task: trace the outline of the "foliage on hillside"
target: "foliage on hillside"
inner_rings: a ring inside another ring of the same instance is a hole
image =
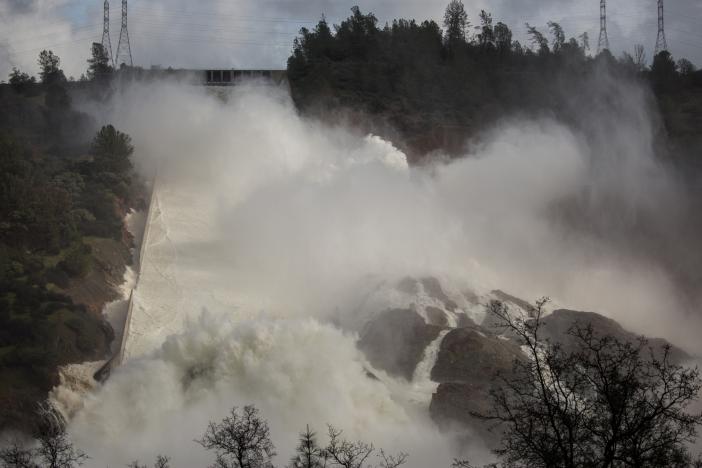
[[[103,127],[91,141],[87,137],[94,126],[88,117],[73,110],[57,57],[49,52],[42,52],[39,62],[43,64],[42,83],[38,84],[19,72],[12,72],[11,87],[0,86],[0,193],[0,428],[31,425],[37,404],[57,382],[57,367],[64,364],[105,358],[114,333],[96,312],[94,304],[75,302],[86,282],[110,290],[106,257],[111,253],[127,263],[128,252],[124,239],[122,218],[127,206],[133,206],[134,185],[129,157],[133,150],[129,137],[110,126]]]
[[[550,22],[548,35],[527,24],[531,44],[524,45],[512,40],[514,34],[506,24],[495,21],[489,13],[482,11],[475,20],[478,24],[472,28],[469,15],[457,0],[447,7],[444,30],[434,21],[397,20],[380,28],[374,14],[364,14],[355,6],[352,16],[332,28],[323,18],[313,30],[301,29],[288,62],[288,73],[294,100],[306,113],[330,113],[342,107],[360,113],[366,128],[393,138],[416,158],[438,148],[456,154],[462,150],[465,140],[509,113],[520,112],[536,113],[546,112],[559,118],[572,120],[572,97],[583,94],[583,83],[605,65],[611,73],[635,80],[650,80],[657,94],[670,132],[692,136],[689,130],[702,114],[702,75],[687,61],[681,60],[677,65],[666,52],[656,57],[650,71],[646,68],[644,51],[639,47],[634,57],[626,53],[619,61],[606,51],[592,59],[586,34],[568,40],[562,26]],[[676,104],[686,101],[687,114],[681,115]]]

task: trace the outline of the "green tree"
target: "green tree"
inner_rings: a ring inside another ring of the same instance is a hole
[[[92,261],[92,250],[90,246],[80,242],[78,242],[69,248],[60,266],[70,275],[74,277],[82,277],[86,275],[90,269]]]
[[[340,24],[337,28],[336,35],[342,55],[355,59],[367,59],[368,55],[373,52],[376,47],[379,31],[377,27],[377,18],[372,13],[364,14],[360,11],[359,7],[355,6],[351,9],[353,15]]]
[[[541,55],[546,55],[550,52],[547,38],[538,30],[534,27],[527,23],[526,22],[527,32],[533,45],[537,48],[538,53]]]
[[[102,127],[94,139],[92,149],[96,162],[105,170],[117,173],[125,173],[131,169],[132,165],[129,157],[133,153],[134,149],[131,143],[131,139],[128,135],[117,130],[112,125],[108,125]]]
[[[678,77],[677,70],[677,66],[671,54],[667,51],[663,51],[655,55],[651,69],[651,77],[656,91],[661,92],[671,91],[675,86]]]
[[[87,60],[88,64],[88,68],[87,75],[90,80],[102,79],[108,76],[113,70],[109,63],[109,56],[107,51],[101,43],[93,43],[91,49],[91,57]]]
[[[689,60],[685,58],[681,58],[677,63],[677,67],[680,75],[684,77],[688,77],[692,75],[696,70],[695,65]]]
[[[493,22],[492,15],[484,10],[481,10],[479,17],[481,22],[481,32],[478,37],[479,44],[484,48],[494,46],[495,42],[495,35],[493,27]]]
[[[495,43],[498,50],[502,53],[510,51],[512,46],[512,39],[513,35],[511,30],[506,24],[502,22],[498,22],[494,27],[494,33]]]
[[[13,67],[12,71],[9,76],[9,83],[16,92],[20,93],[24,93],[32,84],[36,83],[36,79],[32,76]]]
[[[296,448],[296,454],[290,464],[290,468],[321,468],[325,467],[329,456],[325,450],[318,445],[315,432],[311,431],[308,424],[305,431],[300,434],[298,446]]]
[[[565,34],[563,29],[560,24],[550,21],[549,20],[548,25],[549,29],[553,37],[552,48],[553,52],[556,53],[560,52],[563,48],[565,44]]]
[[[451,0],[445,11],[444,18],[444,25],[446,29],[445,36],[446,43],[449,48],[453,48],[466,41],[466,31],[469,26],[468,17],[463,4],[461,0]]]
[[[51,83],[66,81],[63,71],[59,68],[60,64],[60,58],[51,51],[42,50],[39,55],[38,62],[40,69],[40,76],[42,83],[47,84],[53,84]]]

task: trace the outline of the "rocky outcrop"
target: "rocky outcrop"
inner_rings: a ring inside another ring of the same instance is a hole
[[[442,341],[436,364],[432,370],[431,375],[432,380],[439,383],[456,382],[471,382],[490,383],[496,373],[507,373],[511,371],[514,360],[523,356],[518,345],[512,342],[487,333],[479,327],[453,329],[449,332]]]
[[[544,318],[540,329],[543,338],[561,345],[566,352],[576,351],[577,339],[567,332],[576,324],[592,327],[594,332],[597,336],[611,336],[621,341],[634,343],[639,339],[639,335],[626,330],[616,321],[593,312],[583,312],[563,309],[559,309]],[[674,362],[679,363],[689,359],[689,355],[682,350],[671,345],[670,354],[670,359]],[[659,353],[665,345],[670,345],[666,340],[659,338],[647,338],[648,345],[654,352]]]
[[[365,326],[358,344],[359,348],[374,367],[385,371],[391,375],[411,380],[414,371],[423,356],[424,351],[428,344],[437,338],[443,327],[426,324],[425,320],[415,311],[408,309],[393,309],[380,313]]]
[[[374,368],[381,369],[394,376],[411,380],[427,346],[438,337],[442,330],[451,329],[442,339],[430,376],[438,385],[431,399],[430,412],[432,419],[442,428],[463,431],[466,438],[479,436],[493,448],[501,436],[498,428],[491,430],[489,424],[472,416],[472,414],[488,414],[492,408],[491,390],[502,381],[497,376],[511,378],[515,360],[527,359],[522,351],[516,334],[502,325],[500,320],[489,312],[490,301],[497,300],[505,304],[511,313],[527,319],[536,315],[535,305],[497,289],[481,296],[455,287],[447,288],[437,279],[432,277],[415,278],[407,277],[388,287],[395,295],[385,293],[389,298],[401,298],[383,311],[382,301],[372,303],[367,316],[372,317],[362,330],[358,345]],[[567,332],[576,323],[591,326],[598,336],[610,335],[622,341],[635,342],[639,336],[626,330],[615,321],[595,313],[566,310],[557,310],[542,318],[541,338],[560,344],[566,352],[575,351],[577,344],[576,339]],[[680,362],[688,357],[681,349],[671,347],[672,361]],[[668,343],[660,339],[648,339],[648,344],[656,350]]]
[[[471,413],[485,414],[491,407],[490,389],[500,384],[495,375],[510,377],[515,359],[526,359],[513,335],[498,326],[496,319],[487,314],[484,326],[455,329],[448,333],[442,342],[437,361],[431,373],[432,380],[440,383],[432,398],[430,409],[431,417],[442,427],[469,427],[480,435],[489,445],[496,442],[499,433],[489,430],[485,422],[472,417]],[[560,309],[542,319],[541,334],[542,338],[561,345],[566,352],[577,351],[577,340],[567,332],[575,323],[592,327],[597,336],[611,336],[621,341],[636,343],[639,336],[626,330],[614,320],[592,312],[582,312]],[[518,307],[526,314],[534,308],[528,304],[501,292],[500,298],[511,308]],[[681,362],[689,357],[685,352],[672,345],[670,355],[672,362]],[[654,338],[647,341],[652,349],[660,351],[668,342],[662,339]]]
[[[499,290],[495,290],[491,292],[492,299],[503,303],[511,310],[517,310],[519,314],[525,317],[532,317],[536,311],[536,308],[528,302]],[[501,320],[492,314],[489,309],[488,304],[485,303],[486,313],[481,324],[482,327],[498,335],[503,335],[513,339],[517,336],[505,327]]]
[[[491,407],[490,392],[491,388],[499,383],[498,375],[510,377],[515,359],[525,359],[517,344],[494,335],[475,325],[474,327],[455,329],[448,333],[442,342],[436,363],[431,374],[432,380],[440,383],[430,405],[430,414],[438,425],[443,428],[458,426],[473,427],[487,442],[495,438],[486,425],[473,417],[471,413],[486,414]]]
[[[454,312],[459,306],[451,299],[450,299],[443,289],[438,279],[434,277],[424,277],[420,281],[425,293],[429,296],[443,303],[446,309]]]

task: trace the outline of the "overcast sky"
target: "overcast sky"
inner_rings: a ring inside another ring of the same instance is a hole
[[[370,11],[376,14],[382,24],[395,18],[433,19],[440,23],[447,0],[129,0],[129,30],[135,64],[147,67],[155,65],[191,68],[283,68],[295,34],[301,26],[313,26],[323,13],[330,22],[337,23],[349,14],[350,7],[357,3],[364,12]],[[36,74],[36,58],[41,48],[53,49],[60,57],[67,76],[79,77],[85,69],[91,42],[102,40],[102,0],[0,0],[0,80],[5,79],[13,65]],[[599,0],[464,0],[470,19],[475,23],[480,9],[491,11],[496,21],[500,20],[511,26],[517,38],[524,41],[524,22],[544,28],[548,20],[560,21],[569,37],[588,31],[595,50],[599,28]],[[643,44],[650,59],[656,39],[656,0],[609,0],[608,23],[610,44],[615,55],[632,50],[636,43]],[[666,0],[666,32],[669,48],[676,58],[687,57],[697,64],[702,64],[702,0]],[[111,0],[111,41],[115,54],[119,40],[121,0]]]

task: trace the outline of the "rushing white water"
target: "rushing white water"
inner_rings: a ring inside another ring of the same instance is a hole
[[[431,379],[431,372],[436,363],[437,359],[443,339],[450,330],[443,330],[436,339],[429,344],[425,350],[422,359],[417,366],[413,375],[412,382],[412,390],[418,394],[424,396],[424,401],[428,404],[431,400],[431,396],[439,385]]]
[[[278,319],[234,320],[230,317],[207,313],[188,326],[184,334],[170,337],[159,351],[150,357],[133,359],[115,372],[100,393],[87,397],[84,408],[72,422],[71,430],[79,444],[101,454],[101,460],[120,460],[125,458],[124,448],[129,447],[131,457],[149,458],[159,452],[171,453],[179,466],[205,466],[209,457],[189,441],[201,435],[209,419],[219,419],[232,405],[256,404],[271,423],[272,435],[281,453],[290,454],[296,442],[295,434],[307,424],[322,432],[327,422],[343,427],[349,437],[360,437],[391,449],[413,451],[416,466],[428,466],[442,452],[439,458],[442,466],[450,464],[450,447],[433,428],[429,420],[402,407],[383,383],[367,377],[363,358],[356,349],[353,336],[345,335],[335,328],[310,319]],[[177,428],[178,437],[173,437],[172,428]]]
[[[52,407],[58,411],[66,420],[70,420],[79,411],[83,408],[84,400],[87,396],[97,389],[98,385],[93,376],[107,361],[96,361],[77,364],[70,364],[59,368],[59,377],[60,383],[49,393],[49,401]]]

